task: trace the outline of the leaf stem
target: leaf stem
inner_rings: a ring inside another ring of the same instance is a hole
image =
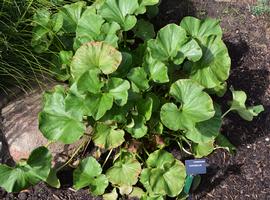
[[[180,150],[182,150],[189,155],[193,155],[193,154],[185,149],[182,144],[181,145],[179,141],[177,141],[178,147],[179,145]]]
[[[149,158],[150,153],[149,155],[149,153],[144,146],[143,149]]]
[[[226,111],[221,117],[222,119],[232,110],[230,109]]]
[[[47,148],[48,148],[50,144],[55,143],[53,141],[49,141],[48,143],[43,146]]]
[[[78,153],[86,144],[85,140],[84,142],[81,143],[81,144],[72,155],[68,161],[63,164],[63,165],[56,169],[56,171],[58,171],[62,169],[69,164]]]
[[[142,157],[137,153],[135,154],[139,159],[140,160],[144,163],[146,162],[142,159]]]
[[[189,141],[183,136],[181,136],[181,140],[184,140],[191,148],[191,145]]]
[[[111,149],[108,154],[102,166],[102,169],[104,167],[108,160],[113,150],[114,149]]]
[[[127,43],[127,32],[125,30],[123,33],[124,47],[126,47]]]

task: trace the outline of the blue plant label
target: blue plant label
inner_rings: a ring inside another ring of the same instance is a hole
[[[185,161],[186,171],[188,175],[207,174],[206,173],[206,160],[204,159],[196,159],[192,160],[187,160]]]

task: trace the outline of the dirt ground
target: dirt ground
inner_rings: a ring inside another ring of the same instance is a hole
[[[160,6],[160,13],[154,21],[157,28],[160,28],[169,23],[179,23],[182,17],[191,15],[203,18],[207,16],[212,17],[219,18],[224,32],[224,39],[229,50],[232,61],[232,67],[229,85],[233,85],[235,89],[244,90],[248,95],[248,105],[263,104],[266,111],[262,114],[251,123],[243,120],[235,114],[229,114],[226,119],[222,131],[237,148],[237,155],[229,155],[226,151],[218,150],[207,158],[209,164],[208,173],[202,176],[202,185],[192,194],[193,199],[212,200],[270,200],[270,101],[270,16],[252,16],[250,10],[255,1],[249,0],[234,1],[226,0],[194,0],[190,1],[184,0],[164,0]],[[43,183],[31,188],[27,191],[16,194],[7,194],[0,190],[0,199],[6,200],[10,199],[49,200],[67,200],[83,200],[94,199],[89,195],[87,190],[83,190],[76,192],[69,188],[69,178],[62,180],[64,184],[63,189],[57,190],[48,187]],[[226,99],[231,99],[230,94],[226,94]]]

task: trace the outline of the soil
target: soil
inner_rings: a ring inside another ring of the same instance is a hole
[[[160,13],[153,21],[158,29],[169,23],[179,23],[182,17],[189,15],[196,16],[200,18],[209,17],[219,18],[224,32],[224,40],[229,50],[230,55],[232,59],[232,66],[231,75],[228,82],[229,86],[233,85],[235,89],[244,90],[248,96],[248,105],[264,104],[265,112],[251,122],[247,122],[243,120],[235,114],[229,114],[226,118],[222,131],[237,148],[236,155],[231,155],[224,150],[219,149],[207,158],[209,166],[207,174],[202,176],[202,182],[199,188],[192,194],[193,199],[218,200],[234,199],[241,200],[270,200],[270,101],[270,17],[266,15],[262,16],[253,16],[249,10],[255,2],[251,0],[240,0],[236,1],[224,0],[194,0],[190,1],[186,0],[163,0],[160,6]],[[76,192],[71,189],[71,177],[60,175],[63,185],[62,189],[53,189],[42,183],[18,194],[10,194],[0,191],[0,199],[6,200],[10,199],[49,200],[57,200],[102,199],[91,197],[87,190],[81,190]],[[229,93],[225,95],[225,99],[232,99]]]

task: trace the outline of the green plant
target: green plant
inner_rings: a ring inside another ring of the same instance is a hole
[[[6,92],[13,92],[8,90],[9,86],[19,87],[23,89],[31,87],[30,82],[35,82],[40,83],[38,75],[43,76],[49,74],[49,70],[45,67],[46,63],[48,66],[52,64],[47,60],[39,55],[34,53],[31,46],[31,39],[32,35],[31,32],[32,28],[31,23],[30,16],[32,16],[35,8],[38,5],[32,1],[17,1],[5,0],[0,2],[0,25],[1,29],[0,36],[0,88]]]
[[[256,5],[251,7],[251,10],[252,14],[256,15],[269,14],[270,12],[270,7],[269,0],[258,0]]]
[[[226,47],[222,40],[222,31],[218,21],[213,19],[200,20],[193,17],[186,17],[181,21],[180,25],[170,24],[161,29],[156,35],[152,25],[148,21],[137,20],[137,15],[146,13],[146,6],[151,6],[157,4],[158,0],[136,0],[132,1],[116,0],[95,1],[89,6],[84,2],[80,2],[64,5],[59,11],[52,13],[43,10],[38,12],[35,17],[36,25],[34,29],[33,44],[39,51],[48,51],[58,48],[59,78],[69,81],[69,87],[56,86],[53,90],[45,93],[43,109],[39,115],[39,127],[44,136],[52,142],[58,141],[68,144],[74,143],[82,137],[94,143],[107,156],[105,160],[96,155],[97,160],[91,156],[82,160],[74,172],[74,189],[88,187],[94,195],[104,195],[104,199],[117,199],[119,194],[144,199],[163,199],[167,196],[178,198],[184,194],[182,190],[185,183],[186,174],[184,164],[167,151],[168,146],[177,145],[181,151],[198,158],[205,157],[217,148],[224,148],[232,152],[236,149],[230,143],[220,132],[222,120],[229,111],[237,111],[245,120],[251,120],[263,110],[263,106],[245,107],[246,96],[244,92],[232,90],[233,96],[230,109],[222,115],[221,106],[213,102],[212,98],[216,95],[222,97],[226,91],[230,68],[230,58]],[[0,185],[9,191],[15,191],[14,187],[8,187],[0,181]],[[109,184],[114,187],[113,192],[104,194]],[[138,37],[143,41],[139,44],[133,41]],[[25,188],[28,184],[22,184],[17,190]],[[51,176],[50,180],[55,180],[55,176]],[[80,149],[87,148],[83,144]],[[144,188],[140,188],[139,181]]]

